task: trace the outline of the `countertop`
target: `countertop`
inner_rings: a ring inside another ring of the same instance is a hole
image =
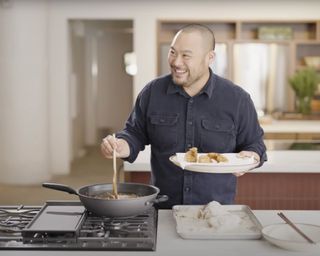
[[[197,256],[206,255],[221,255],[236,256],[240,255],[281,256],[295,255],[312,256],[320,255],[320,253],[312,253],[288,251],[274,246],[270,244],[264,239],[256,240],[188,240],[182,239],[176,232],[175,227],[175,223],[171,210],[159,210],[158,226],[157,247],[155,252],[130,252],[98,251],[31,251],[6,251],[0,250],[0,255],[12,256],[23,255],[37,256],[40,255],[50,256],[69,255],[75,255],[79,256],[86,255],[114,255],[119,256],[142,255],[162,256],[169,255]],[[302,211],[282,210],[290,219],[296,222],[320,225],[320,211]],[[276,223],[283,222],[277,215],[275,210],[253,210],[254,213],[263,226]]]
[[[320,151],[286,150],[274,150],[270,151],[267,151],[268,161],[264,163],[262,167],[254,169],[249,172],[270,173],[320,173]],[[148,172],[151,170],[150,159],[150,148],[151,147],[147,146],[144,151],[141,151],[138,156],[134,163],[124,162],[123,167],[124,172]]]

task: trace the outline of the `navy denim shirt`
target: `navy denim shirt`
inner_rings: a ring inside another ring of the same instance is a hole
[[[131,152],[126,161],[133,162],[136,158],[140,150],[143,150],[145,145],[151,144],[151,183],[160,188],[160,194],[169,195],[169,202],[159,204],[163,208],[169,208],[177,204],[206,204],[214,199],[222,204],[232,204],[235,198],[237,177],[232,174],[212,174],[191,172],[181,169],[169,161],[169,157],[177,152],[185,152],[191,147],[197,147],[199,153],[210,152],[217,152],[222,153],[239,152],[243,150],[253,151],[259,154],[261,158],[261,165],[266,159],[266,150],[263,140],[263,131],[258,122],[256,112],[252,101],[248,93],[233,83],[214,74],[210,71],[210,78],[200,93],[191,97],[184,91],[182,87],[174,84],[171,75],[164,76],[151,81],[139,94],[134,108],[122,132],[117,133],[117,137],[125,139],[129,144]]]

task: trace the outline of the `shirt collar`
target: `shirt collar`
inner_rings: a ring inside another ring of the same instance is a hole
[[[210,74],[209,79],[198,95],[205,93],[209,98],[211,98],[213,90],[215,86],[215,76],[212,71],[210,67],[209,70]],[[167,94],[173,94],[178,93],[182,95],[186,95],[186,94],[182,88],[181,86],[175,84],[171,78],[171,81],[167,89]]]

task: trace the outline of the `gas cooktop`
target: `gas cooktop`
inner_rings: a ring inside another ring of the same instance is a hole
[[[86,210],[80,201],[48,201],[42,206],[0,206],[0,249],[28,250],[80,250],[139,251],[154,251],[156,248],[157,224],[157,211],[152,207],[147,211],[139,215],[131,217],[106,217],[96,216]]]

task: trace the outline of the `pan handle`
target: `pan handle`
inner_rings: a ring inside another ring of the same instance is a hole
[[[167,195],[158,195],[157,198],[153,199],[155,200],[145,202],[145,204],[146,206],[152,204],[163,202],[167,201],[169,198]]]
[[[60,191],[67,192],[70,194],[78,195],[77,191],[70,187],[62,184],[54,183],[43,183],[42,186],[46,188],[52,189]]]

